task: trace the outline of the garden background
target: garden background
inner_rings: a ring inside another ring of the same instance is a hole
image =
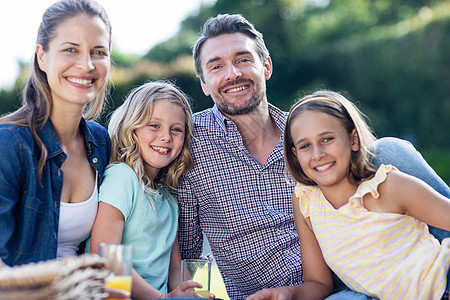
[[[194,73],[191,55],[191,46],[203,24],[209,17],[222,13],[240,13],[253,23],[263,34],[274,64],[274,74],[267,84],[268,101],[286,111],[298,97],[321,89],[329,89],[342,92],[366,114],[378,137],[394,136],[410,140],[448,185],[450,180],[450,2],[443,0],[331,0],[219,0],[214,3],[209,2],[183,21],[176,35],[152,48],[143,57],[113,51],[112,56],[114,63],[111,78],[111,90],[107,109],[100,122],[106,125],[109,112],[121,104],[128,91],[148,80],[170,79],[191,97],[194,111],[199,111],[212,106],[212,99],[203,95],[199,82]],[[13,88],[0,90],[0,114],[9,112],[20,106],[20,92],[28,75],[28,62],[20,62],[21,72]],[[135,28],[143,33],[142,38],[158,28]]]
[[[274,67],[273,77],[267,82],[267,93],[269,102],[287,111],[295,100],[318,89],[328,89],[341,92],[354,102],[367,116],[378,137],[393,136],[410,140],[446,183],[450,182],[450,2],[446,0],[314,0],[219,0],[202,5],[199,10],[183,21],[177,34],[166,41],[155,46],[142,57],[112,50],[113,63],[110,94],[106,112],[99,121],[106,126],[109,113],[121,104],[129,90],[149,80],[164,79],[171,80],[190,96],[194,111],[199,111],[212,106],[212,99],[203,95],[199,82],[194,73],[191,55],[191,47],[206,20],[220,13],[240,13],[253,23],[263,35],[272,58]],[[20,104],[20,92],[29,73],[28,62],[20,62],[21,72],[13,88],[0,90],[0,114],[15,110]],[[219,297],[226,298],[222,283],[213,280],[213,291]],[[158,28],[137,28],[143,38]],[[217,281],[217,268],[214,272]]]

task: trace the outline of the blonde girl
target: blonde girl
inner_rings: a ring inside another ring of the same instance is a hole
[[[180,256],[177,238],[178,218],[178,210],[177,201],[168,190],[176,190],[179,177],[185,172],[192,168],[192,160],[190,152],[190,144],[192,128],[192,114],[189,103],[183,93],[173,85],[167,82],[149,82],[131,91],[122,105],[113,112],[108,129],[112,143],[112,155],[111,164],[105,172],[104,181],[101,187],[99,208],[92,232],[91,243],[91,251],[97,253],[99,242],[131,244],[134,246],[132,293],[132,299],[151,299],[167,297],[196,295],[185,291],[189,288],[202,286],[192,281],[187,281],[180,285]]]

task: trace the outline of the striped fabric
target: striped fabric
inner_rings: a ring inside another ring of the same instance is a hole
[[[362,197],[370,192],[375,199],[379,197],[377,190],[379,184],[385,181],[387,174],[395,167],[381,165],[374,178],[362,183],[355,194],[349,199],[349,203],[340,208],[336,209],[326,200],[317,187],[308,187],[298,184],[295,188],[295,192],[300,201],[300,208],[305,217],[309,217],[316,237],[319,243],[326,262],[330,267],[342,280],[352,290],[383,299],[440,299],[445,291],[446,277],[450,262],[450,238],[444,239],[442,245],[429,233],[427,225],[410,216],[391,213],[380,213],[367,211],[364,207]]]

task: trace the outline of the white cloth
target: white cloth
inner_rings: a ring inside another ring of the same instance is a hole
[[[90,236],[93,224],[96,216],[98,204],[98,190],[97,185],[98,175],[96,172],[96,180],[93,193],[89,199],[83,202],[77,203],[70,203],[60,202],[60,213],[58,233],[58,240],[57,257],[61,258],[65,256],[76,256],[79,244]]]

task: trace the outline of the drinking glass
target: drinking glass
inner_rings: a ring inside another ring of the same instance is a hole
[[[182,282],[188,280],[192,280],[201,283],[203,287],[201,288],[196,288],[188,290],[188,292],[196,293],[200,295],[204,298],[209,298],[210,296],[211,269],[211,261],[207,259],[183,259],[181,266],[181,274]]]
[[[133,249],[132,245],[113,244],[101,243],[99,246],[99,256],[106,258],[107,264],[108,269],[115,275],[107,281],[106,286],[110,288],[125,290],[131,293],[132,272],[133,254]],[[109,298],[107,299],[114,300],[113,298]]]

